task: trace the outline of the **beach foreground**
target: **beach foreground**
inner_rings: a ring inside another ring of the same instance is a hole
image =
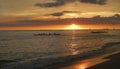
[[[98,64],[89,68],[86,69],[120,69],[120,61],[119,63],[120,59],[120,53],[117,54],[113,55],[112,55],[108,57],[103,58],[106,59],[111,59],[108,61],[104,62],[100,64]]]
[[[120,53],[114,54],[107,57],[101,58],[101,57],[97,57],[97,58],[90,58],[90,59],[80,60],[81,61],[73,62],[73,63],[69,63],[62,66],[60,68],[59,67],[57,68],[57,67],[55,69],[120,69],[120,66],[119,65],[120,65],[120,62],[119,61],[120,61]],[[103,56],[102,57],[103,57]]]

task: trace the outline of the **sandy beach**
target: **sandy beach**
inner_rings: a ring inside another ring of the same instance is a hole
[[[120,69],[120,61],[119,63],[120,59],[120,53],[116,54],[115,54],[108,57],[103,58],[106,59],[111,59],[108,61],[104,62],[100,64],[98,64],[89,68],[86,69]]]
[[[74,62],[74,61],[70,63],[62,65],[61,66],[60,68],[59,67],[57,68],[57,67],[53,69],[55,69],[120,69],[120,65],[119,67],[120,63],[119,60],[120,62],[120,53],[116,53],[118,54],[114,54],[107,57],[102,58],[100,57],[90,58],[83,60],[79,60]]]

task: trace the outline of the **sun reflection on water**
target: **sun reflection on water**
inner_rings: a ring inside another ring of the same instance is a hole
[[[75,69],[84,69],[88,68],[88,67],[90,63],[86,61],[84,62],[83,62],[77,65]]]
[[[73,44],[75,43],[71,44],[71,49],[72,55],[77,55],[79,51],[76,50],[77,46],[77,44]]]
[[[87,64],[81,64],[79,67],[79,69],[86,69],[87,68]]]
[[[78,44],[76,42],[76,35],[75,37],[76,31],[72,31],[71,30],[72,34],[70,38],[71,39],[69,44],[69,48],[71,52],[71,55],[76,55],[80,52],[76,49],[78,48]]]

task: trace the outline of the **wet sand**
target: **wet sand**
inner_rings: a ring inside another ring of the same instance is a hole
[[[16,62],[16,60],[0,60],[0,68],[9,63]]]
[[[80,59],[70,62],[66,62],[68,63],[57,65],[59,66],[55,65],[54,68],[52,65],[52,68],[51,67],[49,68],[50,67],[43,68],[42,69],[120,69],[120,53],[116,54],[115,54],[105,57],[107,56],[103,56],[97,57],[97,56],[93,58],[91,57],[92,58]],[[14,61],[9,61],[1,60],[0,63],[1,64],[12,62]],[[34,68],[37,69],[41,69],[41,68]],[[7,69],[9,69],[8,67]]]
[[[120,53],[117,54],[115,54],[108,57],[103,58],[106,59],[111,59],[108,61],[104,62],[100,64],[98,64],[89,68],[86,69],[120,69]]]
[[[101,57],[91,58],[89,58],[84,60],[80,60],[70,63],[66,63],[68,64],[61,65],[61,68],[60,66],[53,69],[120,69],[120,53],[116,53],[118,54],[109,55],[111,56],[105,57],[103,59],[103,55],[101,59]]]
[[[69,61],[64,63],[56,64],[55,66],[55,63],[52,67],[50,66],[51,67],[48,66],[44,68],[39,68],[39,67],[39,63],[37,64],[38,66],[37,65],[38,68],[34,68],[35,69],[120,69],[120,53],[116,53],[118,54],[114,53],[112,54],[114,55],[110,55],[113,53],[109,54],[103,56],[99,55],[100,56],[91,57],[84,59],[78,59],[71,61]],[[0,60],[0,68],[4,66],[4,64],[14,62],[16,61],[8,60]],[[8,68],[10,67],[6,68],[4,69],[14,69],[12,68],[16,69],[18,68],[14,68],[14,66],[11,68],[12,67]],[[22,69],[26,69],[27,68],[22,68]],[[29,69],[33,69],[33,68],[29,68]],[[24,63],[23,66],[24,67]]]

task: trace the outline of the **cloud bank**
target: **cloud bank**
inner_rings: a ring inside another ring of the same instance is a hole
[[[75,23],[79,25],[105,25],[103,24],[112,25],[120,25],[120,15],[119,14],[115,14],[115,15],[110,17],[106,17],[96,16],[92,18],[72,18],[62,19],[48,20],[31,20],[33,19],[29,20],[20,20],[13,22],[4,23],[0,23],[0,27],[15,27],[30,26],[42,26],[57,25],[68,25],[74,22]]]
[[[65,5],[69,3],[72,3],[77,1],[78,2],[84,3],[97,4],[102,5],[106,4],[106,1],[108,0],[55,0],[55,2],[51,2],[43,3],[36,3],[35,6],[42,7],[49,7],[47,8],[52,7],[57,7]]]

